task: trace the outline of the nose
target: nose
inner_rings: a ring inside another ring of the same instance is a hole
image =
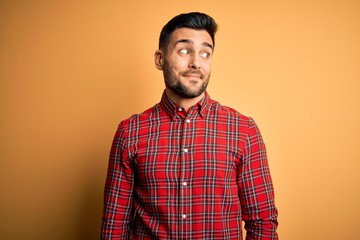
[[[189,68],[195,69],[199,69],[201,65],[200,62],[200,57],[195,54],[191,56],[189,64]]]

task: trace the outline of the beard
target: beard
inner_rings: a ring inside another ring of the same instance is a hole
[[[176,94],[182,97],[183,98],[195,98],[201,95],[206,89],[210,78],[210,74],[206,76],[201,72],[198,70],[189,70],[182,72],[180,72],[180,75],[193,74],[199,74],[199,75],[201,79],[201,84],[198,86],[196,86],[196,82],[189,81],[193,86],[194,87],[188,86],[181,82],[179,78],[176,77],[172,70],[172,66],[166,61],[164,62],[163,73],[165,82],[165,86],[171,90]]]

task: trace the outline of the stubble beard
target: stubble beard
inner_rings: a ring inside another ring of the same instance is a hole
[[[210,78],[210,73],[208,76],[204,75],[198,71],[196,70],[191,70],[183,72],[180,74],[194,73],[201,74],[201,77],[202,81],[200,86],[195,88],[188,87],[180,81],[180,79],[176,77],[172,71],[172,67],[170,65],[167,61],[164,62],[163,73],[166,87],[171,90],[176,94],[182,97],[183,98],[195,98],[201,95],[206,89]],[[197,83],[193,83],[189,82],[194,85]]]

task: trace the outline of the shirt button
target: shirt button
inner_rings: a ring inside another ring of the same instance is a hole
[[[184,148],[184,152],[187,153],[188,151],[188,149],[186,148]]]
[[[188,119],[186,119],[186,123],[190,123],[190,120]]]
[[[178,111],[182,112],[180,111],[184,110],[182,108],[178,108]]]
[[[187,215],[186,217],[186,214],[183,214],[182,217],[184,219],[186,219]]]
[[[187,182],[183,182],[182,184],[183,186],[187,186]]]

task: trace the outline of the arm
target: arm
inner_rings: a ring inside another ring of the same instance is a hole
[[[125,152],[126,145],[124,138],[124,127],[120,124],[113,141],[111,149],[104,195],[104,205],[102,225],[101,236],[101,240],[129,239],[129,233],[132,209],[133,189],[133,172],[130,161]]]
[[[244,222],[245,220],[246,238],[248,240],[277,240],[278,238],[276,231],[277,225],[277,210],[274,203],[274,194],[272,182],[268,165],[265,146],[259,130],[254,122],[250,117],[249,121],[248,132],[243,153],[241,164],[239,168],[238,182],[239,196],[241,202],[241,206]]]

